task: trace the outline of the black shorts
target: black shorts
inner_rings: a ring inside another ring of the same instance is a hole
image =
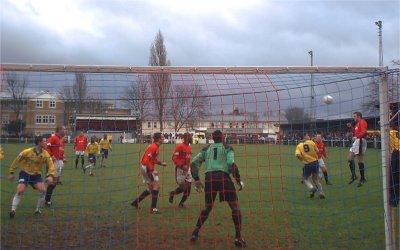
[[[228,174],[222,171],[213,171],[205,173],[205,200],[206,204],[212,204],[215,200],[217,193],[219,194],[220,202],[225,201],[230,202],[238,200],[235,187],[233,182]]]

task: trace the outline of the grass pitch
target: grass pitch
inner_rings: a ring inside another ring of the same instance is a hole
[[[160,176],[161,189],[158,205],[162,215],[149,215],[150,197],[141,203],[141,210],[137,211],[129,203],[146,188],[139,175],[139,161],[147,145],[133,144],[114,144],[106,168],[96,168],[94,178],[82,173],[79,165],[75,170],[75,156],[71,145],[66,146],[67,163],[63,170],[62,179],[63,184],[56,187],[53,197],[54,207],[43,209],[43,214],[39,217],[34,216],[38,192],[29,187],[23,197],[14,219],[10,220],[8,214],[17,183],[8,181],[8,168],[15,157],[22,149],[32,145],[23,144],[4,144],[5,157],[1,163],[1,249],[36,248],[75,249],[233,249],[234,230],[229,207],[224,203],[216,202],[213,210],[201,231],[199,241],[193,244],[188,241],[204,203],[204,194],[198,194],[192,187],[192,194],[186,203],[187,209],[179,209],[177,205],[182,195],[176,197],[173,204],[168,203],[168,192],[176,188],[174,177],[174,168],[171,159],[174,145],[162,145],[159,159],[167,160],[168,167],[156,166]],[[245,186],[244,190],[238,193],[243,219],[243,234],[248,244],[248,249],[383,249],[385,245],[382,194],[382,177],[380,159],[380,150],[367,149],[366,172],[367,183],[359,189],[356,183],[348,184],[350,175],[346,160],[348,148],[328,148],[331,157],[326,161],[332,186],[322,185],[326,194],[326,199],[320,200],[317,195],[313,200],[300,181],[302,163],[294,157],[294,146],[262,145],[234,145],[237,161]],[[197,153],[203,145],[192,145],[192,152]]]

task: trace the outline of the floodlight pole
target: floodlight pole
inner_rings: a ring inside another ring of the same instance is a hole
[[[378,20],[380,21],[376,21],[375,23],[378,27],[378,33],[379,43],[378,41],[379,45],[379,66],[383,66],[383,54],[382,37],[382,21]]]
[[[314,78],[313,73],[311,73],[311,79],[310,92],[311,90],[310,97],[311,97],[310,102],[310,117],[311,121],[310,122],[310,126],[311,130],[314,129],[314,122],[315,118],[314,116],[315,100],[314,80]],[[310,56],[310,66],[312,67],[314,66],[313,59],[313,51],[311,50],[308,52]]]

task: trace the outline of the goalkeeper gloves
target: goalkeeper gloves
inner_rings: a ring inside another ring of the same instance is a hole
[[[204,187],[201,181],[199,180],[198,179],[195,183],[195,187],[196,191],[200,193],[204,191],[203,190]]]
[[[239,191],[243,190],[244,186],[244,182],[242,181],[237,181],[237,183],[239,187]]]

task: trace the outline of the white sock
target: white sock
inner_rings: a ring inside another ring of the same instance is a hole
[[[16,193],[14,196],[12,203],[12,205],[11,210],[16,211],[17,208],[23,195],[24,194],[20,194]]]
[[[304,185],[310,190],[312,190],[314,188],[310,181],[308,180],[304,180]]]
[[[45,192],[39,192],[37,204],[36,210],[41,210],[45,201]]]
[[[317,181],[316,185],[318,190],[320,194],[323,194],[323,191],[321,183],[318,181]]]

